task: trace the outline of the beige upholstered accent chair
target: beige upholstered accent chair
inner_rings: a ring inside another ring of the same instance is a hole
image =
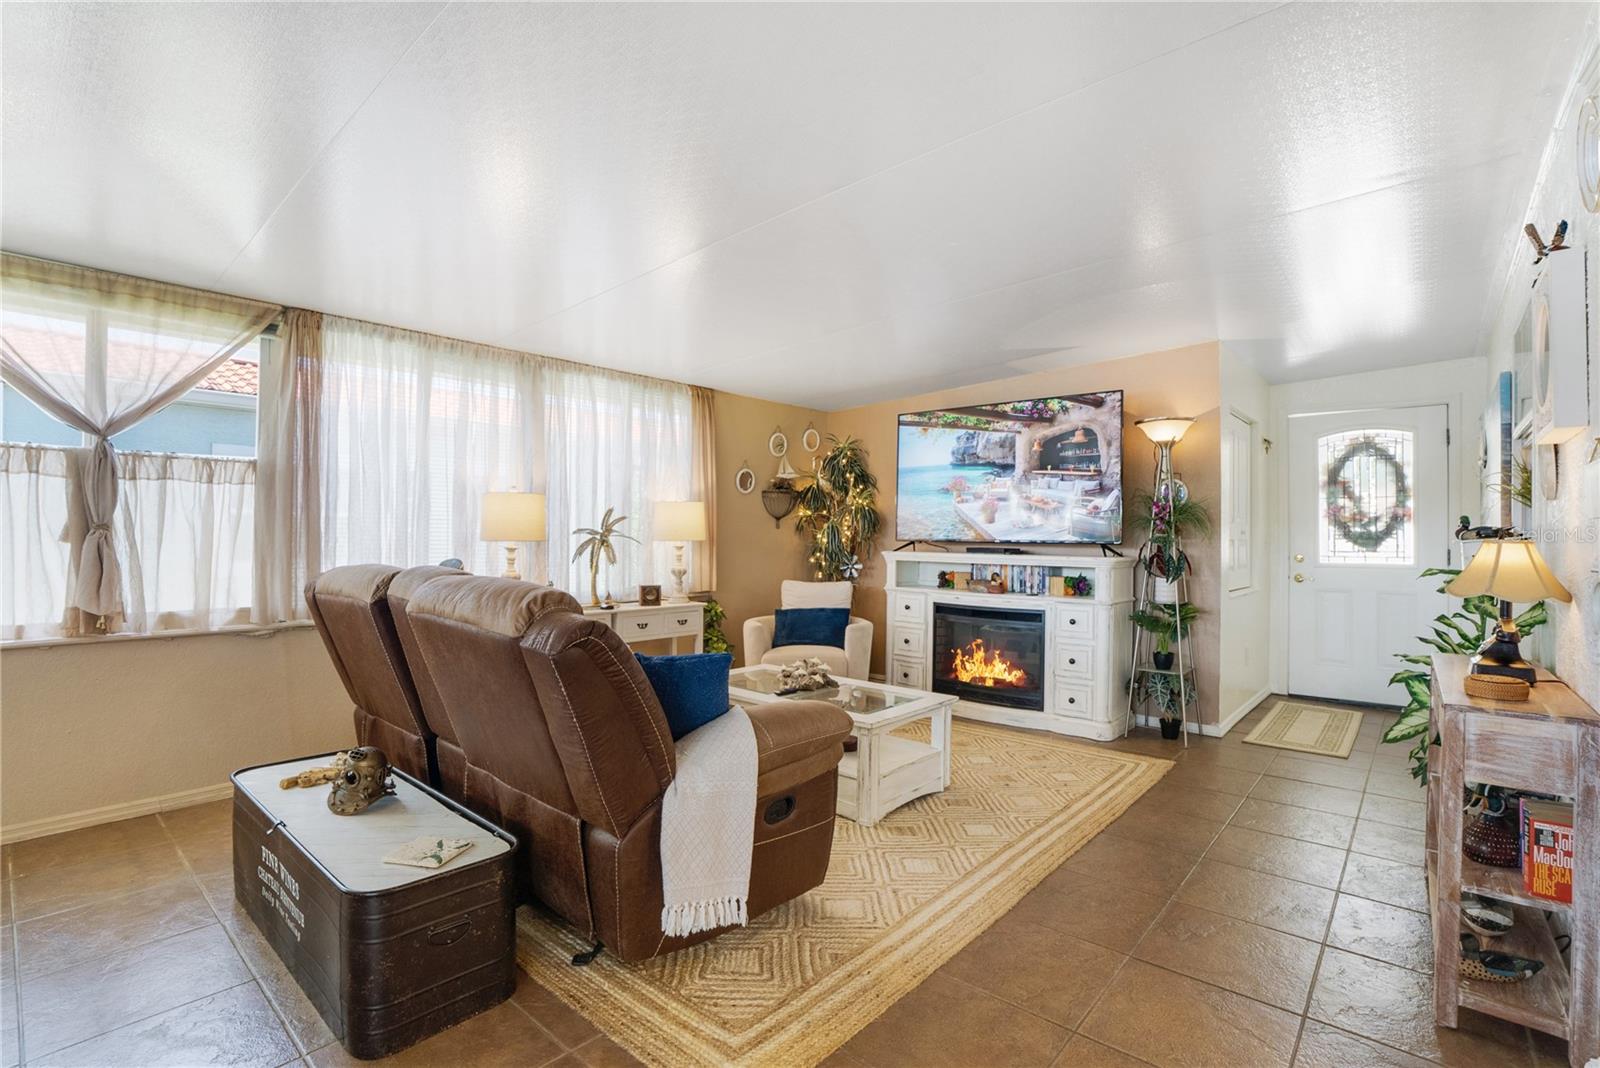
[[[872,622],[852,615],[846,629],[843,647],[799,645],[774,648],[775,615],[748,618],[743,628],[745,662],[748,667],[761,664],[784,665],[799,659],[813,657],[821,659],[833,674],[856,679],[867,679],[870,669]],[[786,580],[781,585],[780,608],[851,608],[853,587],[849,581],[821,582]]]

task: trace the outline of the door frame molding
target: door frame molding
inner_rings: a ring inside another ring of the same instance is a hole
[[[1274,467],[1268,503],[1271,535],[1264,549],[1271,563],[1268,576],[1270,618],[1268,672],[1272,693],[1287,693],[1289,597],[1287,575],[1290,464],[1287,458],[1289,418],[1352,411],[1397,409],[1444,405],[1450,440],[1446,451],[1447,491],[1447,517],[1478,514],[1483,494],[1475,464],[1467,462],[1476,448],[1477,425],[1488,396],[1488,361],[1481,356],[1297,382],[1275,384],[1270,387],[1270,437],[1284,449],[1283,458]],[[1372,398],[1384,398],[1384,403],[1372,403]]]

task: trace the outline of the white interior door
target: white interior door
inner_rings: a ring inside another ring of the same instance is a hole
[[[1453,543],[1449,509],[1449,473],[1446,406],[1436,405],[1291,417],[1289,429],[1288,689],[1291,693],[1350,701],[1399,705],[1405,699],[1386,682],[1399,666],[1392,653],[1418,649],[1415,635],[1429,631],[1429,621],[1444,609],[1448,599],[1437,591],[1439,578],[1419,579],[1423,568],[1448,566]]]

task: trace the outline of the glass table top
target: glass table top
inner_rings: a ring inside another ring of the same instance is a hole
[[[730,673],[730,687],[750,693],[797,700],[820,700],[829,702],[846,711],[859,715],[867,715],[914,702],[934,695],[901,693],[872,683],[849,681],[821,689],[783,694],[778,693],[778,670],[770,667],[737,668]]]

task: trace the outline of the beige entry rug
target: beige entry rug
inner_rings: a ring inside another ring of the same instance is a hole
[[[638,965],[625,965],[604,954],[587,967],[572,967],[570,957],[590,947],[578,933],[527,907],[518,913],[518,962],[525,970],[643,1061],[657,1065],[814,1065],[893,1004],[995,921],[1162,777],[1173,762],[1071,742],[1057,736],[957,721],[952,730],[952,781],[947,791],[905,805],[869,829],[838,819],[828,877],[821,887],[715,939]]]
[[[1363,720],[1361,711],[1285,700],[1278,702],[1260,723],[1243,739],[1245,743],[1334,757],[1349,758]]]

